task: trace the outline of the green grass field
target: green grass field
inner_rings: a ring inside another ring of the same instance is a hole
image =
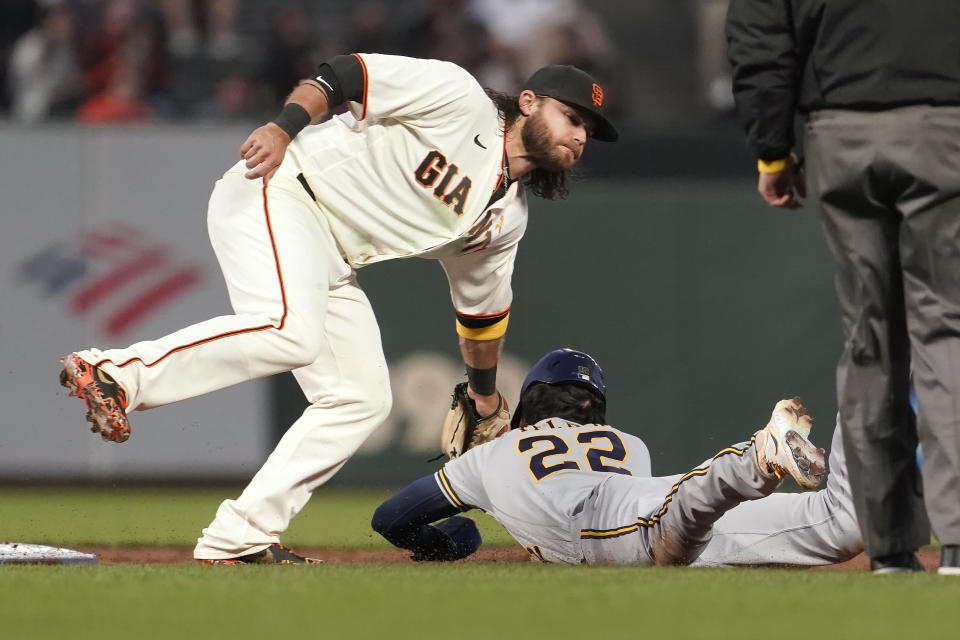
[[[875,576],[865,573],[813,572],[805,570],[570,567],[530,564],[333,564],[316,567],[87,566],[0,566],[0,638],[283,638],[320,637],[365,638],[567,638],[659,634],[676,638],[719,637],[841,638],[850,635],[867,638],[955,637],[960,626],[960,580],[935,575]],[[229,490],[167,488],[147,490],[120,489],[0,488],[0,540],[71,546],[190,546]],[[387,492],[325,491],[318,493],[284,538],[293,547],[377,547],[385,544],[368,529],[369,515]],[[482,514],[479,520],[487,544],[509,545],[510,539]]]

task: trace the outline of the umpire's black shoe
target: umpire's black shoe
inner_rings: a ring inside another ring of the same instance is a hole
[[[923,572],[926,570],[919,561],[913,551],[901,552],[875,558],[871,558],[870,564],[872,572],[876,574],[903,573],[908,572]]]
[[[960,576],[960,545],[944,545],[941,550],[941,559],[940,566],[938,570],[938,574],[943,575],[956,575]]]

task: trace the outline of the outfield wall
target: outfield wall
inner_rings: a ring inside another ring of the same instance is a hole
[[[744,439],[765,424],[777,399],[800,395],[817,419],[818,441],[828,447],[835,417],[834,368],[843,343],[832,285],[832,268],[814,210],[787,212],[767,208],[750,180],[646,180],[584,181],[566,201],[551,203],[534,200],[527,234],[522,242],[514,278],[515,301],[508,331],[507,352],[525,366],[550,349],[566,345],[593,353],[607,372],[610,422],[644,438],[652,453],[654,473],[671,474],[690,468],[728,444]],[[458,355],[443,275],[438,266],[417,260],[375,265],[360,272],[360,280],[377,310],[387,356],[395,364],[412,351],[440,351],[451,362]],[[358,456],[338,475],[337,482],[386,481],[427,473],[435,467],[424,462],[434,451],[414,449],[410,435],[424,430],[416,415],[395,411],[390,422],[370,444],[387,456]],[[421,397],[403,396],[412,392],[395,384],[396,403],[423,411],[426,422],[435,425],[446,398],[437,387]],[[275,380],[290,408],[298,408],[286,377]],[[429,417],[419,402],[435,402]]]
[[[80,403],[57,390],[57,356],[82,346],[119,346],[165,333],[194,321],[229,312],[225,289],[206,237],[204,210],[214,180],[232,163],[245,130],[203,127],[87,130],[72,128],[0,129],[0,351],[0,479],[246,479],[256,470],[280,432],[302,409],[303,401],[289,374],[132,416],[133,438],[123,445],[105,444],[85,430]],[[534,201],[528,233],[521,246],[514,283],[516,297],[500,379],[510,401],[526,367],[548,349],[568,345],[594,353],[608,373],[611,422],[646,438],[653,455],[655,472],[676,473],[761,426],[777,398],[799,394],[809,403],[828,443],[833,411],[833,367],[841,345],[828,259],[814,212],[776,212],[763,206],[750,180],[587,179],[565,202]],[[377,312],[392,374],[396,406],[388,422],[336,478],[337,483],[399,483],[434,469],[437,434],[453,383],[461,377],[452,312],[442,270],[432,262],[409,260],[369,266],[358,275]],[[642,154],[642,140],[630,143]]]

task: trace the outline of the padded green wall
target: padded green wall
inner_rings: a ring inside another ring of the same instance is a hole
[[[814,441],[828,448],[835,416],[834,369],[843,341],[833,291],[831,259],[823,241],[815,204],[796,212],[777,211],[763,204],[751,181],[587,181],[575,184],[569,199],[558,202],[532,201],[530,222],[513,275],[515,299],[508,334],[508,350],[531,362],[550,349],[566,345],[592,353],[608,374],[609,422],[644,438],[652,453],[654,473],[664,475],[684,471],[730,443],[742,440],[764,425],[776,400],[799,394],[815,416]],[[445,278],[437,263],[405,259],[363,268],[359,277],[376,310],[388,359],[394,362],[410,351],[440,351],[457,358],[456,338]],[[389,454],[357,455],[336,478],[335,483],[400,484],[435,470],[440,462],[426,463],[427,455],[393,451]],[[276,379],[278,429],[285,428],[305,405],[290,375]]]

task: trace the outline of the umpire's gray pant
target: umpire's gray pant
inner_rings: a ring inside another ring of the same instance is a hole
[[[960,107],[913,106],[879,112],[825,110],[813,113],[808,123],[808,177],[811,195],[819,199],[826,238],[835,260],[837,290],[846,340],[837,371],[837,392],[855,507],[868,555],[876,557],[917,548],[929,542],[929,521],[942,544],[960,544]],[[918,419],[914,420],[908,399],[911,364],[919,407]],[[924,455],[922,484],[914,460],[919,432]]]

